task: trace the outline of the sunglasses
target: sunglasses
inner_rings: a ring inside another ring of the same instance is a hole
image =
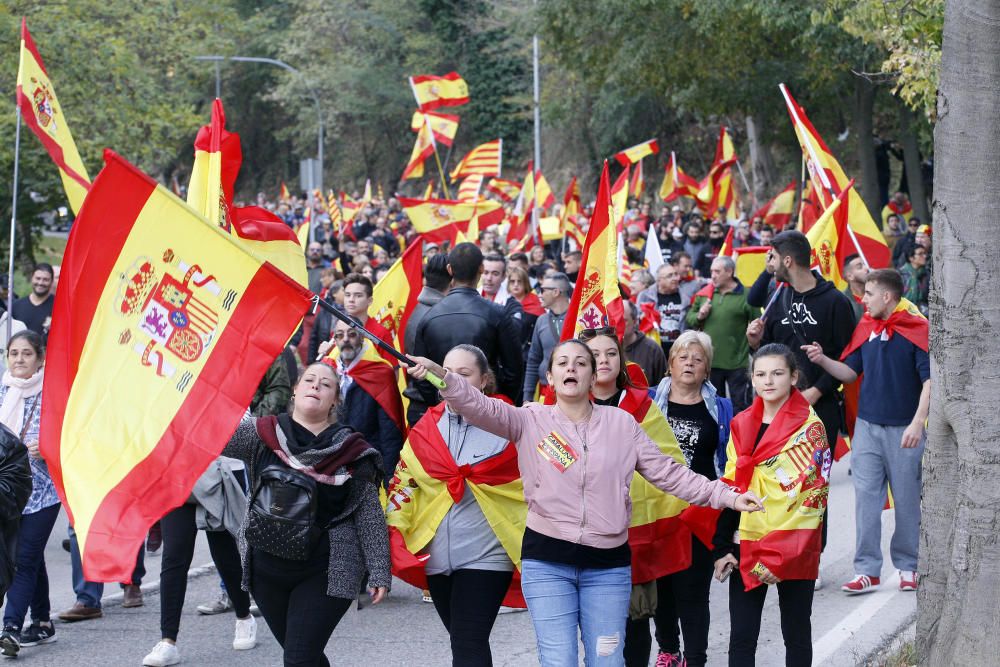
[[[590,328],[581,330],[578,335],[578,339],[583,342],[587,342],[598,336],[607,336],[617,338],[617,333],[615,327],[607,326],[608,327],[594,328]]]
[[[561,288],[553,286],[547,286],[539,285],[536,290],[540,293],[542,293],[548,290],[553,290],[557,291]]]
[[[340,340],[344,340],[345,336],[351,339],[355,339],[359,338],[359,334],[354,330],[346,332],[337,332],[333,335],[333,339],[338,341]]]

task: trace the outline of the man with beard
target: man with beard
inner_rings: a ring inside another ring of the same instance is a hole
[[[864,307],[862,300],[864,296],[865,284],[869,271],[868,267],[857,253],[848,256],[843,263],[842,274],[848,285],[843,291],[844,295],[848,297],[855,316],[855,322],[860,322],[864,313]]]
[[[376,354],[371,342],[363,338],[359,332],[339,319],[334,328],[333,340],[337,349],[334,363],[339,376],[341,401],[338,409],[340,421],[360,433],[382,456],[386,484],[392,478],[404,440],[403,410],[393,367]]]
[[[50,327],[54,301],[54,294],[52,288],[54,280],[54,268],[48,263],[39,263],[35,267],[31,277],[31,292],[26,296],[14,301],[12,308],[13,319],[23,322],[27,328],[45,337]]]

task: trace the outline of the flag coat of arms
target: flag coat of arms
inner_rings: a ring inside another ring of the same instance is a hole
[[[17,103],[25,123],[39,139],[59,169],[64,188],[72,210],[78,214],[90,186],[90,179],[77,149],[62,109],[36,46],[26,26],[26,21],[22,18],[20,57],[16,86]]]
[[[93,582],[127,581],[149,527],[169,510],[185,502],[197,478],[222,449],[244,413],[263,374],[283,348],[311,303],[312,294],[269,264],[246,252],[234,239],[114,153],[106,151],[106,167],[96,179],[75,224],[63,260],[62,287],[55,300],[47,357],[40,448],[78,537],[85,578]]]
[[[452,200],[434,199],[421,200],[399,197],[400,204],[410,219],[415,230],[424,236],[424,240],[440,242],[447,240],[453,241],[457,231],[467,233],[473,220],[478,218],[478,225],[482,228],[501,222],[505,211],[497,201],[461,202]]]

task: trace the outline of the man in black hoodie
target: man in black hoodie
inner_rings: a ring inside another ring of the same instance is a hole
[[[840,383],[821,368],[810,361],[802,349],[803,345],[818,343],[828,357],[839,359],[841,352],[850,341],[855,325],[854,315],[850,301],[833,284],[810,271],[810,245],[805,235],[797,231],[785,231],[774,237],[767,259],[767,269],[778,281],[786,283],[764,312],[762,317],[751,322],[747,330],[747,337],[752,349],[768,343],[783,343],[795,353],[802,377],[803,394],[824,424],[831,447],[835,444],[841,421],[837,390]]]

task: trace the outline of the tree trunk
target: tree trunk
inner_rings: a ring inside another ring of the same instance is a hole
[[[879,227],[881,226],[877,173],[873,137],[873,121],[875,94],[876,90],[874,84],[868,79],[862,76],[855,76],[855,102],[853,110],[854,130],[857,143],[857,156],[860,167],[859,191],[867,207]]]
[[[899,100],[899,118],[904,157],[904,165],[906,172],[910,199],[915,213],[923,222],[931,223],[924,187],[918,141],[914,125],[916,120],[912,111],[905,103]]]
[[[997,370],[1000,365],[1000,278],[995,212],[1000,204],[1000,194],[994,186],[1000,174],[1000,0],[948,0],[945,11],[942,65],[935,136],[934,267],[931,292],[931,333],[932,391],[928,439],[923,464],[923,489],[917,636],[922,665],[996,666],[1000,661],[1000,630],[996,604],[1000,593],[1000,553],[998,549],[1000,494],[1000,384]]]
[[[775,176],[776,168],[768,144],[763,141],[762,125],[749,114],[746,118],[747,133],[751,160],[752,183],[755,197],[759,204],[763,204],[772,196],[776,178]]]

